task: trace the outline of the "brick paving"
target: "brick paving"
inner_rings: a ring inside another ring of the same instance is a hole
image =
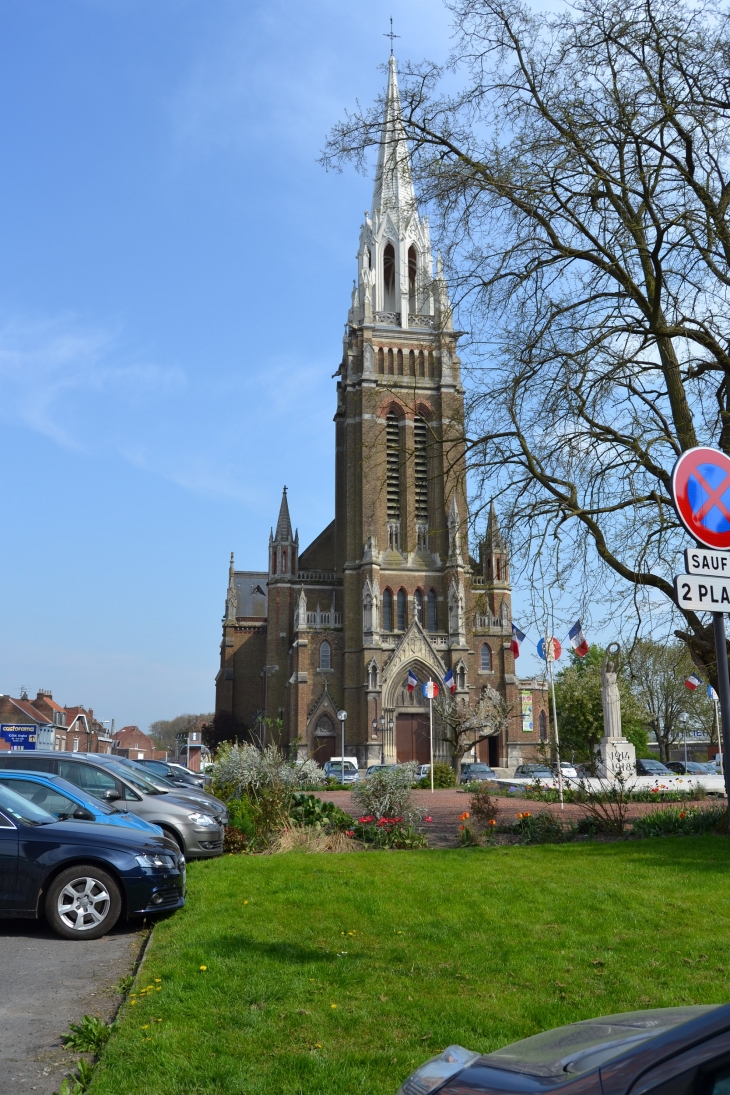
[[[430,846],[440,848],[459,847],[459,814],[469,810],[471,794],[455,789],[444,789],[431,792],[427,790],[414,790],[413,799],[424,815],[432,817],[432,822],[423,826],[428,836]],[[561,811],[560,804],[548,804],[519,797],[494,796],[500,808],[497,818],[498,825],[509,824],[517,819],[518,813],[528,810],[532,813],[547,812],[561,818],[567,823],[576,821],[585,814],[578,805],[566,803]],[[344,810],[356,817],[359,812],[349,791],[322,791],[317,794],[322,800],[334,802]],[[629,808],[628,817],[633,818],[649,812],[662,805],[660,800],[656,802],[632,803]],[[708,799],[689,804],[699,806],[716,804],[716,800]]]

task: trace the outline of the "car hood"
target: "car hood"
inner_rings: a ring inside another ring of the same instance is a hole
[[[95,846],[115,847],[133,854],[138,854],[159,852],[163,849],[179,854],[179,849],[173,841],[163,836],[157,836],[153,833],[118,825],[110,825],[102,823],[69,820],[46,825],[25,826],[19,831],[21,839],[31,833],[41,836],[46,835],[51,839],[61,842],[91,844]]]

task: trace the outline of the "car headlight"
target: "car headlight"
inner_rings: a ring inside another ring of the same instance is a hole
[[[399,1090],[398,1095],[427,1095],[458,1073],[479,1057],[479,1053],[470,1051],[458,1045],[451,1045],[439,1055],[431,1059],[410,1075]]]
[[[196,812],[187,816],[197,827],[218,827],[218,823],[215,818],[207,814]]]
[[[151,869],[173,869],[177,866],[176,859],[173,855],[161,853],[153,854],[141,854],[135,856],[136,861],[141,867]]]

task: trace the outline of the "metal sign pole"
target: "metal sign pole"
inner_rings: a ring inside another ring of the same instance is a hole
[[[730,677],[728,669],[728,661],[724,617],[724,613],[713,613],[713,627],[716,655],[720,712],[722,728],[722,767],[724,775],[726,795],[730,805],[730,774],[727,763],[727,759],[730,748]]]
[[[431,787],[432,794],[434,792],[434,772],[433,749],[433,700],[431,695],[429,698],[429,713],[430,735],[430,765]]]
[[[552,644],[549,648],[548,666],[550,678],[552,702],[555,737],[555,745],[558,779],[559,797],[561,809],[564,809],[563,781],[560,757],[559,737],[554,683],[552,649]],[[546,643],[546,655],[548,652],[548,648]]]
[[[718,747],[718,754],[720,758],[720,774],[724,776],[724,767],[722,755],[721,734],[720,727],[718,701],[717,694],[713,698],[715,728]]]

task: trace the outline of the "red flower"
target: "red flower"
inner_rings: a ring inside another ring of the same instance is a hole
[[[496,820],[492,819],[490,819],[488,823],[491,826],[496,826]]]
[[[464,825],[460,825],[459,827],[460,831],[464,831],[466,828],[466,826]]]
[[[373,816],[369,815],[358,818],[358,823],[365,824],[370,823],[374,820]]]
[[[656,787],[651,789],[651,793],[658,793],[658,787],[657,789]]]
[[[469,818],[469,814],[468,812],[464,812],[459,816],[459,820],[465,820]]]
[[[432,817],[430,816],[426,816],[424,819],[425,822],[428,823],[432,822]]]

